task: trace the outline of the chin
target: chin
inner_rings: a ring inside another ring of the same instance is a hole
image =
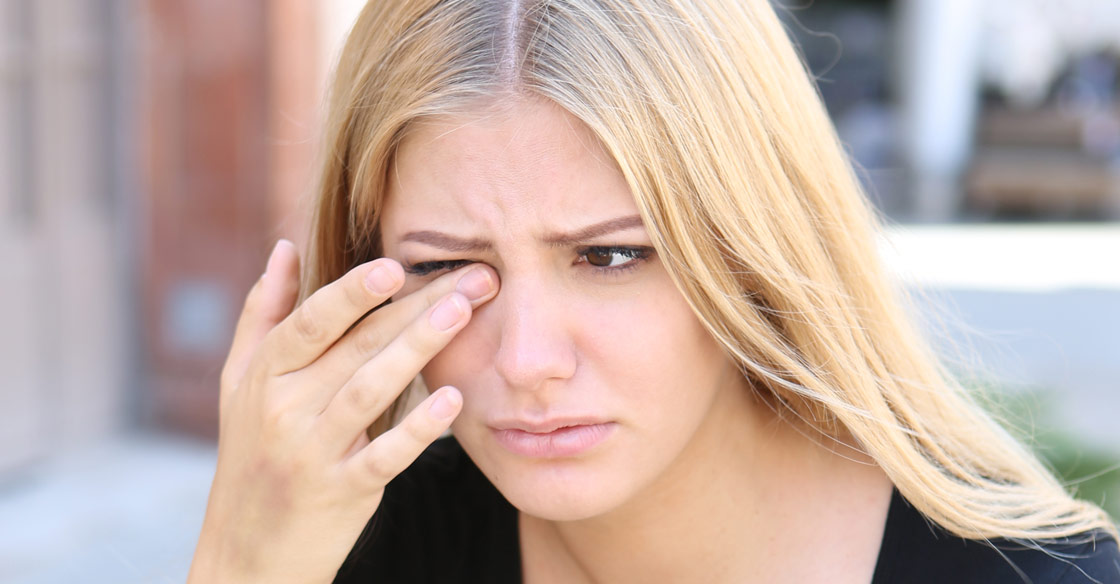
[[[609,475],[592,468],[577,468],[582,462],[572,461],[561,462],[551,461],[532,468],[514,469],[490,478],[496,487],[513,506],[525,514],[545,520],[562,522],[584,520],[603,515],[622,505],[627,498],[627,490],[621,477]]]
[[[483,473],[506,499],[519,511],[538,518],[551,521],[576,521],[603,515],[623,504],[631,491],[628,478],[623,472],[629,468],[602,451],[593,456],[553,459],[528,459],[511,454],[495,443],[483,440],[481,445],[470,438],[459,437],[460,443]]]

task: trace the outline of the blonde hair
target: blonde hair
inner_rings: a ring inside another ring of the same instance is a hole
[[[408,125],[423,117],[477,111],[480,106],[530,97],[552,100],[595,131],[628,183],[662,262],[698,317],[761,394],[793,422],[810,426],[828,439],[853,441],[879,464],[905,498],[931,519],[961,537],[1048,540],[1100,529],[1116,532],[1101,509],[1072,498],[1037,459],[988,416],[944,370],[910,322],[901,295],[877,258],[876,237],[878,227],[812,83],[767,0],[378,0],[369,2],[354,27],[338,64],[329,104],[324,164],[305,279],[305,294],[341,276],[349,268],[380,255],[377,227],[388,167]],[[381,430],[392,424],[395,408],[374,425]]]

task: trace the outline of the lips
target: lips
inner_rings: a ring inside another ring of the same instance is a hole
[[[497,442],[514,454],[532,458],[561,458],[578,456],[590,450],[607,439],[616,427],[616,423],[587,420],[552,420],[535,423],[515,421],[491,426],[492,432]]]

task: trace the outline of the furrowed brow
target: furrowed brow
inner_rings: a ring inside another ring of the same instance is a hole
[[[541,238],[542,242],[554,247],[564,247],[581,243],[616,232],[643,227],[640,215],[633,215],[600,222],[569,233],[550,233]],[[408,232],[402,237],[400,242],[414,242],[456,253],[471,252],[484,252],[493,250],[492,242],[479,238],[462,238],[436,231],[424,230]]]
[[[609,220],[591,225],[570,233],[556,233],[547,235],[541,240],[552,246],[559,247],[569,246],[580,243],[620,231],[644,227],[640,215],[633,215]]]
[[[492,245],[488,241],[476,238],[465,239],[434,231],[414,231],[405,234],[401,239],[402,242],[409,241],[420,243],[453,252],[478,252],[492,250]]]

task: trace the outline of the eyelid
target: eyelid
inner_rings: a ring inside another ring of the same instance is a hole
[[[613,273],[618,274],[635,268],[642,262],[650,258],[655,252],[653,247],[645,245],[585,245],[576,249],[577,259],[575,263],[589,266],[593,270],[600,273]],[[402,262],[402,266],[406,274],[421,277],[451,271],[472,263],[476,260],[456,259],[435,260],[412,263]],[[629,261],[617,266],[593,266],[587,259],[587,255],[595,252],[610,254],[620,254],[628,257]]]

